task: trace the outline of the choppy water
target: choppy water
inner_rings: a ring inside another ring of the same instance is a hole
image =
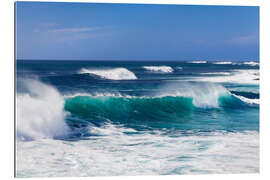
[[[16,130],[17,134],[16,149],[16,177],[65,176],[97,176],[130,175],[195,174],[216,173],[255,173],[259,171],[259,62],[208,62],[204,61],[186,62],[120,62],[84,61],[28,61],[17,60]]]

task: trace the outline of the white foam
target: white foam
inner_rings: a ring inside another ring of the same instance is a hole
[[[16,128],[17,136],[18,140],[23,140],[28,138],[32,139],[41,138],[51,138],[57,136],[62,136],[66,134],[69,129],[64,120],[64,110],[63,112],[64,101],[62,97],[55,88],[40,82],[36,80],[24,80],[23,84],[28,92],[22,93],[18,93],[16,97]]]
[[[230,61],[222,61],[218,62],[213,62],[213,64],[232,64],[232,62]]]
[[[170,73],[174,71],[173,68],[172,68],[169,66],[143,66],[144,69],[155,72]]]
[[[83,68],[78,72],[81,74],[94,74],[101,77],[106,79],[117,80],[128,80],[137,79],[137,78],[134,73],[125,68],[121,68],[103,69],[89,69]]]
[[[259,173],[259,133],[255,131],[249,131],[234,133],[221,132],[216,132],[200,134],[195,134],[187,136],[179,134],[175,136],[171,136],[165,135],[158,131],[150,133],[138,133],[134,134],[136,130],[110,125],[99,128],[95,127],[88,130],[92,133],[101,135],[89,140],[75,141],[58,141],[51,139],[45,139],[29,142],[17,142],[17,164],[16,168],[18,177],[46,177],[51,176],[55,177],[80,176],[115,176],[150,175],[173,174],[209,174],[213,173],[217,174],[222,173]],[[132,132],[133,134],[126,134],[123,132]]]
[[[179,67],[181,66],[177,67],[177,69],[182,70],[183,68],[184,67]]]
[[[197,63],[195,64],[199,63],[197,64],[203,63],[207,63],[207,61],[200,60],[202,61],[191,61],[188,63]]]
[[[253,66],[258,66],[260,64],[257,62],[249,61],[251,62],[245,62],[242,64]]]

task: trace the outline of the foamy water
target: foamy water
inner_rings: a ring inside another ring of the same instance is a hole
[[[118,127],[109,124],[100,128],[93,128],[88,130],[101,135],[91,139],[82,141],[57,141],[50,139],[42,139],[25,143],[26,142],[17,142],[17,168],[18,176],[23,177],[34,176],[38,177],[65,176],[103,176],[132,175],[154,175],[177,174],[236,173],[259,173],[259,133],[250,131],[239,133],[233,133],[217,132],[186,136],[179,134],[172,137],[164,135],[160,132],[128,135],[124,133],[130,132],[134,134],[135,130]]]

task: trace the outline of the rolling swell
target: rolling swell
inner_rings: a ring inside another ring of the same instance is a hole
[[[80,96],[75,97],[66,99],[64,109],[74,115],[76,115],[84,119],[90,119],[96,121],[103,121],[108,119],[119,122],[124,123],[131,120],[144,121],[156,121],[163,120],[168,118],[173,119],[177,119],[188,115],[190,111],[194,108],[191,98],[177,97],[146,98],[136,98],[114,97],[102,97]]]
[[[193,98],[191,97],[168,96],[160,97],[125,97],[103,96],[98,97],[92,96],[74,96],[76,97],[67,98],[65,101],[64,109],[73,115],[81,118],[82,119],[86,119],[92,123],[95,123],[107,121],[111,121],[121,123],[128,123],[137,121],[140,122],[156,122],[165,121],[163,122],[174,121],[180,122],[183,120],[187,119],[193,112],[198,111],[205,111],[206,108],[198,107],[193,104]],[[209,108],[212,109],[221,109],[219,108],[228,109],[236,109],[249,107],[248,105],[233,95],[228,94],[226,95],[221,95],[218,100],[219,106],[218,108]]]

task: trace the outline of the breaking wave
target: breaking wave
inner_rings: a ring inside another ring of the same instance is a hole
[[[111,119],[121,121],[128,119],[142,120],[168,119],[179,118],[185,116],[191,111],[197,108],[231,108],[244,107],[250,104],[247,100],[248,98],[244,99],[227,91],[223,86],[209,83],[202,83],[198,84],[186,83],[184,86],[182,83],[181,87],[171,86],[161,89],[161,93],[150,97],[136,97],[113,95],[105,96],[80,95],[66,98],[65,105],[65,110],[69,112],[83,117],[84,118]]]
[[[17,138],[20,140],[25,140],[39,138],[50,138],[64,136],[68,133],[69,128],[65,122],[64,104],[64,100],[57,90],[51,86],[47,85],[36,80],[27,79],[23,81],[25,92],[17,94],[16,99],[16,114]]]
[[[166,73],[170,73],[174,71],[173,68],[172,68],[169,66],[143,66],[143,68],[149,71],[157,72]]]
[[[207,63],[207,61],[190,61],[189,63],[201,64],[202,63]]]
[[[232,62],[230,61],[221,61],[219,62],[213,62],[213,64],[224,64],[222,65],[227,64],[232,64]]]
[[[109,120],[122,123],[128,120],[138,121],[159,121],[178,120],[188,116],[193,110],[211,108],[243,108],[260,104],[258,99],[252,99],[229,92],[227,89],[220,85],[211,83],[184,83],[180,86],[177,84],[168,85],[159,91],[161,92],[149,97],[145,96],[141,97],[135,96],[126,96],[119,94],[104,93],[88,94],[76,94],[72,96],[63,96],[53,87],[35,80],[24,80],[24,84],[25,92],[16,94],[17,102],[17,138],[20,140],[29,140],[39,138],[59,138],[71,135],[74,132],[69,128],[79,126],[83,119],[91,119],[93,123],[103,122]],[[81,120],[75,119],[67,121],[66,117],[81,116]],[[73,123],[72,127],[69,123]]]
[[[229,72],[209,72],[205,73],[199,73],[202,75],[231,75],[231,73]]]
[[[260,64],[257,62],[252,61],[248,62],[245,62],[242,64],[247,65],[254,66],[258,66]]]
[[[223,76],[205,77],[198,77],[197,79],[201,81],[211,82],[220,83],[228,82],[229,83],[235,83],[252,84],[259,84],[259,70],[255,69],[251,69],[247,70],[235,70],[230,73],[231,74],[225,74],[228,76]]]
[[[79,74],[92,74],[100,77],[105,79],[116,80],[130,80],[137,79],[136,75],[132,72],[125,68],[121,68],[105,69],[90,69],[82,68],[79,72]]]

